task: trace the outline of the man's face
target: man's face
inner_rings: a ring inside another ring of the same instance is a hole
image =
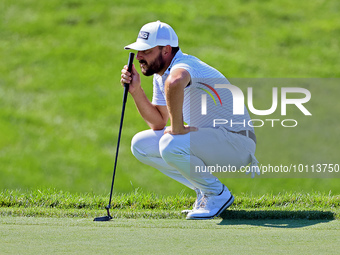
[[[165,64],[165,62],[162,55],[162,51],[157,45],[156,47],[143,51],[139,51],[136,59],[139,60],[140,65],[142,73],[146,76],[150,76],[156,73],[159,73],[164,68]]]

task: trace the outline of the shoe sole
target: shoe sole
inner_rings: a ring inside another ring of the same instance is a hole
[[[234,197],[232,194],[231,197],[229,199],[221,208],[215,215],[206,217],[192,217],[188,218],[188,217],[185,219],[192,220],[202,220],[213,219],[214,217],[218,217],[221,213],[229,207],[231,206],[234,201]]]

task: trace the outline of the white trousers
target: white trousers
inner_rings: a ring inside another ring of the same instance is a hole
[[[232,133],[221,127],[222,128],[201,128],[197,131],[182,135],[178,135],[164,134],[164,130],[155,131],[153,130],[146,130],[136,134],[133,138],[131,148],[133,155],[141,162],[157,169],[168,176],[192,189],[199,189],[203,194],[214,195],[218,195],[222,190],[222,183],[214,176],[207,172],[195,171],[196,167],[213,166],[229,166],[227,165],[235,166],[239,169],[242,166],[246,166],[251,162],[254,156],[256,146],[253,140],[240,134]]]

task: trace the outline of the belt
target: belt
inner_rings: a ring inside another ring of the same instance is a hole
[[[246,130],[242,130],[237,132],[228,130],[230,132],[243,135],[244,136],[248,137],[254,141],[256,145],[257,142],[256,141],[256,136],[252,131]]]

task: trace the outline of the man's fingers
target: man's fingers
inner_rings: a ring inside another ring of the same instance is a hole
[[[247,176],[250,172],[251,174],[251,178],[254,178],[255,177],[255,173],[258,175],[260,175],[260,171],[258,167],[255,168],[255,170],[251,167],[249,167],[246,172]]]
[[[125,68],[121,70],[122,76],[124,75],[127,76],[131,76],[131,74],[132,73],[128,72]]]
[[[126,83],[130,84],[131,80],[131,77],[127,77],[122,75],[121,81],[122,85]]]
[[[122,75],[121,73],[121,78],[125,79],[126,80],[130,80],[130,81],[132,80],[132,76],[137,75],[138,75],[138,73],[136,69],[135,68],[134,64],[133,64],[131,72],[130,72],[126,69],[128,69],[128,67],[126,64],[124,67],[121,71]]]
[[[171,126],[166,128],[164,131],[164,134],[168,133],[170,134],[177,135],[186,134],[190,132],[194,132],[199,130],[198,129],[197,127],[193,127],[185,125],[183,129],[181,131],[177,132],[173,132],[172,128]]]
[[[121,71],[121,77],[120,82],[123,87],[125,84],[129,84],[129,92],[132,93],[137,89],[140,87],[140,77],[138,72],[133,64],[131,72],[128,71],[128,67],[126,64]]]
[[[171,133],[171,127],[166,127],[165,131],[164,129],[164,134]]]
[[[128,83],[128,85],[131,81],[132,80],[131,73],[127,71],[128,66],[126,64],[123,69],[121,71],[122,75],[121,73],[121,82],[123,86],[126,83]]]
[[[194,131],[198,131],[198,128],[196,127],[185,125],[185,129],[189,130],[187,131],[189,132],[193,131],[194,133]]]
[[[122,73],[121,76],[121,78],[128,81],[132,80],[132,79],[131,75],[126,74]]]

